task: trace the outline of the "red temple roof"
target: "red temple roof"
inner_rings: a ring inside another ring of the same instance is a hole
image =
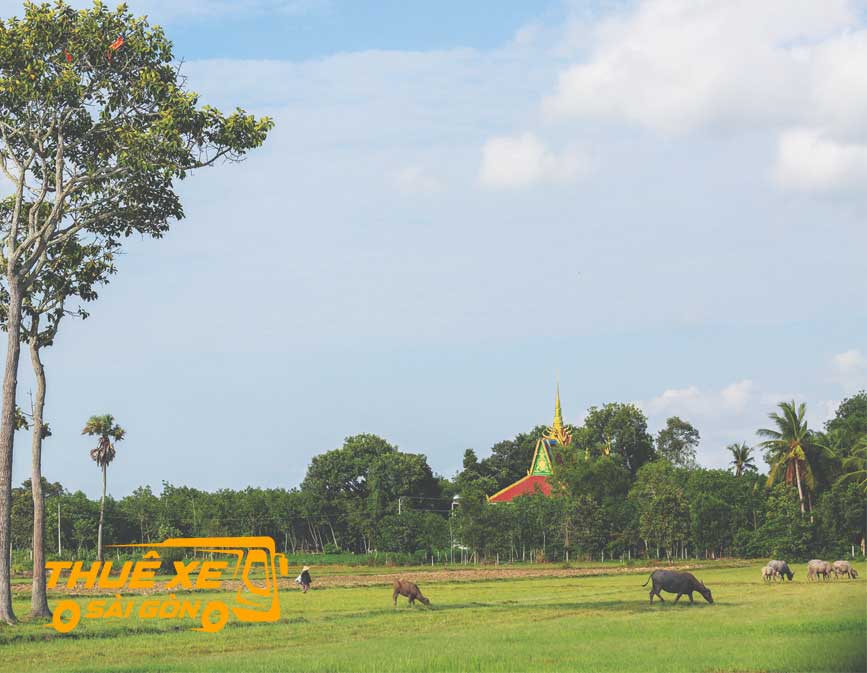
[[[519,496],[533,494],[536,490],[537,486],[546,495],[550,495],[552,489],[547,476],[541,475],[528,475],[493,495],[488,498],[489,502],[509,502]]]

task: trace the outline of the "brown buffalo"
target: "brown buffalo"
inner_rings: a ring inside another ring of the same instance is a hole
[[[395,608],[397,604],[397,599],[399,595],[407,597],[411,606],[414,605],[414,601],[418,600],[425,605],[430,605],[429,599],[425,597],[415,583],[399,579],[395,579],[393,586],[393,600]]]

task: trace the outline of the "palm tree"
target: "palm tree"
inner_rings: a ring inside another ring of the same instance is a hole
[[[853,448],[849,456],[843,459],[842,466],[844,471],[838,478],[838,482],[854,482],[858,488],[867,496],[867,435],[863,435],[858,441]]]
[[[102,468],[102,496],[100,502],[100,513],[98,531],[98,561],[103,562],[103,547],[102,543],[103,535],[104,507],[106,492],[106,481],[107,467],[115,457],[116,453],[112,440],[121,441],[125,435],[125,430],[114,423],[113,415],[107,414],[100,416],[91,416],[81,433],[83,434],[100,437],[97,446],[90,451],[90,457]]]
[[[774,412],[768,416],[775,423],[777,429],[758,429],[757,435],[768,438],[760,444],[767,449],[766,460],[770,466],[768,486],[776,482],[784,474],[785,484],[797,486],[800,502],[801,512],[805,513],[804,498],[804,484],[810,489],[814,489],[814,480],[811,467],[804,452],[811,435],[805,419],[806,405],[802,403],[796,407],[794,400],[790,402],[781,402],[778,406],[782,414]]]
[[[734,466],[736,477],[740,477],[745,471],[756,471],[757,469],[754,463],[754,459],[752,455],[754,449],[743,443],[736,443],[728,445],[727,449],[733,455],[733,459],[730,464]]]

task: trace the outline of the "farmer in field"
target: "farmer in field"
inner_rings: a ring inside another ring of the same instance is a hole
[[[309,590],[311,583],[311,577],[309,573],[309,567],[304,565],[300,574],[296,579],[295,582],[301,586],[303,594]]]

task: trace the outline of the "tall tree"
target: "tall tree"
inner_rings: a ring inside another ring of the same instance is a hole
[[[48,249],[48,262],[39,276],[35,278],[23,300],[22,338],[28,343],[36,386],[35,396],[32,401],[31,455],[31,483],[34,512],[32,541],[33,569],[31,604],[31,615],[35,617],[51,617],[47,601],[44,562],[44,502],[41,467],[42,443],[51,434],[48,424],[43,420],[46,395],[46,376],[41,354],[42,349],[53,344],[62,319],[69,314],[84,318],[89,315],[81,305],[71,309],[68,305],[70,298],[77,297],[83,301],[91,301],[97,298],[95,287],[107,280],[108,275],[114,272],[113,255],[115,245],[110,242],[97,242],[84,245],[73,236],[62,249]],[[5,328],[8,293],[2,287],[3,301],[0,305],[0,321]]]
[[[725,448],[732,454],[733,458],[730,463],[734,468],[735,477],[739,477],[747,471],[757,471],[752,454],[754,449],[745,443],[732,443]]]
[[[99,438],[97,446],[89,452],[91,457],[102,470],[102,492],[100,504],[97,545],[98,561],[103,562],[103,530],[107,477],[107,467],[114,460],[116,453],[114,442],[121,441],[125,436],[125,430],[115,423],[112,415],[107,414],[99,416],[91,416],[81,433]]]
[[[600,455],[610,455],[621,461],[634,476],[641,466],[653,458],[654,454],[653,438],[647,431],[647,419],[643,412],[633,404],[609,403],[600,408],[593,407],[589,409],[583,425],[576,434],[573,440],[577,450],[590,457]]]
[[[779,403],[778,407],[781,413],[773,412],[768,415],[776,427],[759,429],[756,434],[767,439],[760,444],[766,449],[765,460],[771,466],[767,482],[770,487],[782,477],[787,485],[796,485],[799,497],[801,512],[805,513],[804,487],[812,488],[814,484],[813,474],[805,452],[805,447],[811,435],[806,419],[806,405],[802,403],[798,405],[793,401]]]
[[[840,446],[846,450],[850,450],[855,447],[861,437],[867,435],[867,391],[863,391],[842,400],[837,409],[834,417],[825,423],[825,428],[828,433],[837,435]]]
[[[397,506],[396,497],[410,494],[420,497],[434,497],[438,495],[439,484],[433,476],[424,456],[402,453],[382,438],[367,433],[346,438],[343,446],[313,458],[301,487],[302,491],[312,496],[307,504],[311,521],[327,527],[324,544],[329,536],[335,547],[370,550],[378,519],[385,514],[387,505]],[[311,533],[315,536],[319,533],[311,528]]]
[[[636,479],[629,493],[629,499],[636,503],[639,517],[639,532],[647,550],[649,554],[651,547],[662,547],[669,557],[675,556],[688,539],[690,519],[689,505],[678,476],[680,472],[666,461],[653,461],[639,469]]]
[[[667,419],[665,428],[658,432],[656,440],[656,448],[659,455],[678,467],[696,468],[696,449],[700,441],[700,435],[698,430],[688,422],[676,416]]]
[[[6,357],[4,367],[0,424],[0,620],[14,624],[9,573],[11,482],[15,408],[24,298],[55,252],[81,232],[110,241],[135,233],[160,238],[173,220],[183,218],[183,210],[173,184],[194,170],[222,160],[238,160],[250,149],[261,145],[272,125],[270,118],[256,119],[240,110],[228,116],[211,107],[197,107],[197,96],[185,90],[185,82],[174,62],[171,46],[162,29],[132,15],[123,4],[114,11],[99,3],[81,12],[60,0],[54,4],[25,4],[23,19],[12,18],[0,24],[0,171],[9,181],[9,208],[0,221],[0,263],[8,296]],[[124,36],[120,48],[108,49],[118,34]]]

